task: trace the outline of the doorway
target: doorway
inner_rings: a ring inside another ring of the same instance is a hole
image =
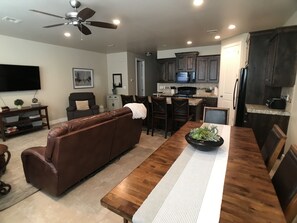
[[[221,107],[225,107],[230,109],[229,120],[229,124],[232,125],[234,124],[234,120],[235,112],[233,109],[233,94],[234,86],[235,82],[238,77],[240,68],[241,42],[236,42],[238,43],[231,44],[223,47],[221,53],[221,64],[220,73],[219,92],[220,90],[218,101],[218,106]]]
[[[139,96],[145,96],[145,61],[144,59],[136,58],[135,61],[136,80],[136,94]]]

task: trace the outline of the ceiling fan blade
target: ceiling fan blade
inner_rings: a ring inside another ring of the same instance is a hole
[[[59,23],[61,24],[57,24],[45,26],[42,28],[49,28],[53,27],[60,26],[67,24],[68,23]]]
[[[90,29],[84,25],[83,24],[79,24],[78,27],[78,28],[82,33],[86,35],[90,35],[91,33]]]
[[[86,21],[86,24],[89,25],[99,27],[113,29],[117,29],[117,25],[111,24],[113,23],[108,23],[96,21]]]
[[[82,10],[78,13],[77,17],[81,19],[82,21],[86,21],[84,20],[91,18],[95,13],[95,11],[89,8],[86,8]]]
[[[45,12],[40,11],[32,9],[28,10],[34,12],[47,15],[59,18],[61,18],[66,19],[64,17],[57,15],[52,14]]]

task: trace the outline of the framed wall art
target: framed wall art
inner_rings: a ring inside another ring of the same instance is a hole
[[[114,74],[113,75],[113,87],[116,88],[120,87],[121,89],[122,85],[122,74],[120,73],[116,73]]]
[[[73,68],[73,86],[75,89],[80,88],[92,88],[94,87],[94,83],[93,70],[91,69],[77,68]]]

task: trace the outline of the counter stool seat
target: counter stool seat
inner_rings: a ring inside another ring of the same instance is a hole
[[[10,159],[11,155],[9,151],[7,146],[3,144],[0,144],[0,177],[5,173],[6,169],[6,167]],[[10,185],[5,183],[2,181],[0,181],[0,195],[5,195],[9,193],[11,189],[11,187]],[[6,161],[5,158],[5,153],[7,156]]]

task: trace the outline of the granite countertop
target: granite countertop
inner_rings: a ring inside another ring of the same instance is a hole
[[[188,98],[189,102],[189,105],[192,106],[196,106],[200,104],[201,102],[202,104],[203,99],[193,98]],[[171,97],[166,97],[166,100],[167,104],[171,104]],[[151,103],[151,99],[149,96],[149,100]],[[164,97],[164,95],[160,95],[163,97]]]
[[[204,92],[206,93],[201,93],[193,95],[193,98],[210,97],[213,98],[217,98],[218,96],[212,93],[208,93]],[[152,95],[156,96],[171,97],[173,97],[174,94],[168,93],[155,93]]]
[[[290,112],[284,111],[286,110],[276,109],[272,109],[266,106],[267,105],[251,104],[246,104],[246,109],[248,113],[266,114],[271,115],[289,116],[290,116]]]

